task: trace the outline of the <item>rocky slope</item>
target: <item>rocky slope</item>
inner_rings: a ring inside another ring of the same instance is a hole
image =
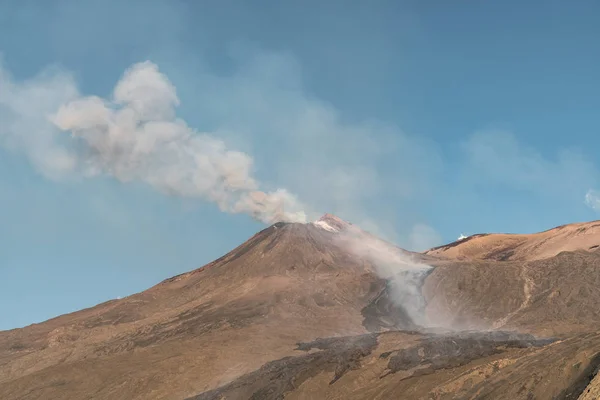
[[[600,240],[595,223],[571,225],[532,235],[497,235],[477,236],[421,254],[410,253],[386,243],[329,214],[313,224],[276,224],[260,232],[223,257],[199,269],[169,279],[141,293],[20,329],[0,333],[0,399],[285,399],[492,398],[535,399],[593,397],[600,354],[599,320],[600,249],[591,244]]]
[[[425,254],[456,260],[524,261],[529,261],[543,259],[555,256],[562,252],[570,252],[580,250],[593,250],[600,247],[600,220],[591,222],[581,223],[560,226],[543,232],[532,234],[476,234],[443,246],[438,247],[425,252]]]
[[[169,279],[146,291],[120,300],[113,300],[95,307],[24,328],[0,333],[0,398],[63,399],[85,398],[92,392],[95,398],[117,399],[152,398],[184,398],[215,387],[240,375],[258,368],[266,362],[295,353],[295,342],[323,336],[362,334],[368,331],[363,324],[365,317],[362,312],[386,287],[385,281],[375,274],[371,263],[349,253],[334,243],[335,233],[311,224],[288,224],[278,223],[262,231],[225,256],[197,270]],[[368,318],[377,326],[377,306]],[[382,308],[395,309],[383,301]]]

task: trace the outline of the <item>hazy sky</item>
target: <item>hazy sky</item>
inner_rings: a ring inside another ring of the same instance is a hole
[[[600,90],[599,3],[595,1],[492,2],[444,1],[98,1],[3,1],[0,10],[0,330],[18,327],[145,289],[163,279],[200,266],[232,249],[265,225],[245,215],[220,211],[224,183],[272,192],[282,188],[305,207],[310,217],[330,211],[411,249],[422,249],[477,232],[534,232],[565,223],[598,218],[600,181]],[[166,152],[156,137],[172,131],[146,129],[145,118],[124,136],[123,151],[107,153],[97,134],[126,129],[114,122],[122,109],[139,107],[128,97],[128,75],[141,65],[149,68],[136,79],[156,91],[138,93],[176,131],[179,148]],[[197,180],[208,180],[205,168],[176,175],[190,164],[173,155],[198,156],[184,145],[189,142],[218,172],[206,187],[197,190]],[[131,136],[157,134],[142,160],[127,158]],[[104,107],[58,115],[59,106],[92,100]],[[229,156],[236,168],[221,160]]]

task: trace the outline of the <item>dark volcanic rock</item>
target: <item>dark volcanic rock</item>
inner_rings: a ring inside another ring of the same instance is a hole
[[[275,361],[266,364],[258,370],[243,376],[223,387],[190,398],[187,400],[216,400],[224,398],[236,399],[277,400],[283,399],[286,392],[291,391],[307,379],[315,376],[323,371],[331,371],[333,375],[330,385],[334,383],[348,371],[360,367],[360,362],[364,357],[368,356],[377,344],[377,333],[352,337],[318,339],[312,342],[298,344],[298,349],[306,351],[315,348],[321,349],[323,351],[296,357],[288,357]]]
[[[321,338],[311,342],[298,344],[297,350],[308,351],[319,348],[321,351],[297,357],[288,357],[268,363],[258,370],[243,376],[224,386],[188,399],[189,400],[249,399],[279,400],[284,398],[285,393],[293,390],[306,380],[324,371],[330,371],[333,375],[329,384],[332,385],[348,371],[360,368],[362,359],[369,355],[377,345],[377,339],[381,334],[370,334],[351,337]],[[398,371],[416,369],[411,376],[428,374],[440,369],[457,367],[490,355],[503,352],[508,348],[524,348],[534,346],[541,346],[551,343],[553,339],[537,339],[530,335],[524,335],[511,332],[461,332],[450,335],[426,335],[414,346],[380,354],[380,358],[389,358],[388,366],[390,374]],[[418,334],[413,331],[408,334]]]
[[[566,388],[557,398],[563,400],[578,399],[583,394],[590,383],[596,376],[600,371],[600,353],[597,353],[590,361],[587,367],[582,370],[573,384]]]
[[[372,284],[372,291],[379,290],[379,294],[365,307],[360,311],[364,318],[363,325],[366,329],[372,332],[380,331],[385,329],[406,330],[417,330],[421,328],[417,322],[412,318],[416,315],[423,315],[426,305],[425,300],[421,292],[421,288],[428,275],[432,272],[434,268],[427,270],[410,270],[402,271],[396,276],[394,280],[386,280],[382,279]],[[411,306],[412,317],[405,305]],[[401,285],[406,282],[410,283],[407,285]]]
[[[391,298],[389,283],[382,279],[378,283],[374,283],[373,286],[380,286],[379,293],[371,303],[360,311],[364,318],[363,325],[368,331],[375,332],[385,329],[416,329],[417,325],[412,320],[404,308],[395,304]]]
[[[425,338],[416,346],[400,350],[389,359],[388,367],[391,373],[403,370],[409,370],[419,367],[426,367],[420,372],[431,373],[438,369],[458,367],[477,359],[503,352],[507,348],[523,348],[535,346],[541,346],[551,343],[553,339],[537,339],[530,335],[526,335],[509,332],[483,332],[461,333],[453,335],[436,336]]]

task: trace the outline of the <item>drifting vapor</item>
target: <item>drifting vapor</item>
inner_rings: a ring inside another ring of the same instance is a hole
[[[196,131],[175,115],[179,102],[176,89],[166,76],[151,61],[134,65],[126,71],[116,85],[109,100],[94,96],[82,96],[71,76],[58,70],[48,71],[29,81],[16,84],[0,67],[0,138],[2,145],[25,154],[39,171],[51,179],[91,178],[98,176],[110,176],[121,182],[142,182],[167,195],[206,200],[214,203],[225,212],[247,214],[267,224],[279,221],[292,222],[306,222],[305,208],[294,195],[283,188],[265,192],[253,174],[253,159],[248,154],[228,148],[224,141],[213,135]],[[360,233],[342,235],[350,251],[369,260],[378,267],[380,275],[395,279],[399,270],[425,271],[431,268],[413,263],[406,255],[398,253],[398,249],[374,237]],[[411,239],[420,247],[428,247],[435,232],[422,225]],[[329,195],[343,194],[344,202],[352,198],[343,187],[338,186]],[[335,182],[356,183],[337,174]],[[326,131],[339,131],[336,125]],[[352,132],[341,131],[349,136]]]
[[[600,212],[600,192],[594,190],[590,190],[586,193],[585,200],[586,205],[596,211]]]
[[[363,232],[358,233],[347,233],[340,238],[348,251],[368,261],[374,265],[378,276],[387,281],[391,300],[398,306],[402,307],[414,323],[420,326],[427,327],[432,325],[425,313],[426,302],[421,292],[421,287],[425,278],[433,271],[433,267],[414,260],[411,256],[395,246]]]
[[[179,101],[176,89],[166,76],[152,62],[142,62],[129,68],[116,85],[109,99],[93,96],[82,96],[71,76],[60,71],[48,71],[29,81],[16,83],[0,67],[0,145],[25,155],[42,174],[53,180],[67,180],[108,176],[124,183],[141,182],[164,194],[208,201],[229,213],[243,213],[268,224],[280,221],[306,223],[306,207],[291,193],[284,189],[265,191],[253,173],[253,158],[246,153],[229,148],[224,141],[214,135],[194,130],[175,114]],[[368,146],[368,128],[351,129],[338,124],[335,116],[311,103],[302,103],[292,109],[316,109],[301,118],[290,118],[303,128],[289,135],[298,140],[309,134],[318,137],[326,162],[316,156],[315,152],[309,154],[309,165],[294,163],[294,176],[298,170],[307,184],[302,194],[315,205],[314,196],[334,199],[335,208],[354,209],[354,200],[370,192],[380,194],[378,187],[360,184],[378,181],[375,169],[367,168],[370,157],[363,160],[357,156],[378,155],[379,151]],[[425,304],[420,292],[422,281],[433,268],[414,261],[408,253],[361,230],[347,229],[337,237],[349,252],[374,264],[378,276],[389,282],[390,295],[395,303],[402,306],[416,324],[428,325],[423,313]],[[416,225],[410,238],[415,248],[426,249],[441,240],[434,230],[425,225]],[[339,165],[329,156],[335,152],[351,155]],[[339,230],[322,221],[316,225],[328,230]],[[362,226],[379,234],[376,224],[366,224]],[[324,175],[325,187],[313,186]],[[285,181],[295,181],[285,174]]]
[[[110,100],[94,96],[80,97],[72,80],[63,76],[43,80],[44,86],[34,81],[21,86],[12,84],[6,76],[0,74],[0,104],[5,106],[13,123],[4,134],[4,143],[27,154],[42,173],[53,178],[70,175],[89,177],[108,175],[122,182],[140,181],[168,195],[202,199],[215,203],[223,211],[231,213],[245,213],[262,222],[269,223],[280,221],[305,222],[306,218],[303,207],[294,195],[283,189],[266,192],[260,190],[260,185],[253,176],[253,159],[245,153],[229,149],[223,141],[209,134],[196,132],[174,114],[179,101],[175,88],[152,62],[143,62],[130,67],[116,85]]]
[[[42,174],[48,178],[57,180],[65,178],[74,167],[75,161],[73,155],[61,140],[55,127],[48,120],[48,116],[55,112],[61,105],[77,96],[77,88],[71,76],[54,69],[48,69],[33,79],[16,84],[0,63],[0,145],[12,151],[20,153],[26,157]]]
[[[394,304],[403,308],[414,323],[423,327],[434,326],[437,321],[430,321],[425,312],[426,304],[421,292],[421,287],[425,278],[433,271],[433,267],[415,260],[409,253],[359,228],[331,215],[327,215],[313,223],[320,228],[336,234],[334,238],[337,245],[342,247],[348,252],[362,259],[366,260],[374,266],[376,274],[388,283],[389,295]]]

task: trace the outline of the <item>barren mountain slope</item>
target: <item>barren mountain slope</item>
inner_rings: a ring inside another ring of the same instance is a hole
[[[299,344],[299,350],[320,349],[311,353],[283,359],[273,362],[218,389],[195,396],[188,400],[253,399],[349,399],[353,400],[394,399],[577,399],[579,395],[587,393],[589,384],[600,364],[600,335],[596,333],[579,335],[562,341],[541,340],[523,335],[500,332],[465,332],[448,335],[424,335],[402,332],[387,332],[356,337]]]
[[[284,395],[286,399],[387,399],[396,398],[419,399],[551,399],[594,399],[600,392],[600,381],[595,377],[600,367],[600,313],[597,307],[600,301],[600,250],[595,248],[588,251],[563,252],[553,257],[531,261],[469,261],[429,260],[436,268],[424,279],[423,294],[427,304],[425,312],[432,322],[460,330],[435,335],[436,329],[421,329],[417,332],[390,332],[349,338],[334,342],[326,340],[299,345],[299,349],[319,348],[318,352],[275,361],[222,387],[191,398],[197,400],[250,398],[277,399]],[[509,329],[554,338],[546,340],[510,334],[508,341],[498,329]],[[468,334],[460,329],[480,329]]]
[[[456,260],[486,260],[509,261],[529,261],[552,257],[564,251],[591,250],[600,247],[600,221],[585,222],[560,226],[543,232],[532,234],[477,234],[455,242],[426,251],[424,254]]]
[[[426,312],[432,320],[439,324],[457,329],[514,329],[539,335],[563,335],[599,329],[600,319],[600,248],[588,251],[563,252],[554,257],[531,261],[444,261],[433,263],[438,267],[426,278],[422,291],[427,306]]]
[[[600,250],[557,251],[553,257],[551,245],[563,249],[573,247],[573,232],[585,233],[587,244],[597,240],[593,223],[559,228],[536,248],[532,240],[520,242],[506,261],[496,261],[495,252],[487,249],[468,259],[451,258],[451,250],[475,239],[420,255],[404,251],[360,231],[359,241],[346,241],[343,232],[357,230],[329,214],[315,224],[276,224],[262,231],[231,252],[204,267],[166,280],[144,292],[24,328],[0,333],[0,399],[280,399],[316,399],[461,398],[568,399],[593,391],[593,379],[600,361],[599,311]],[[396,264],[397,259],[432,265],[424,274],[410,275]],[[554,339],[548,340],[499,330],[514,330]],[[409,301],[422,316],[418,321],[408,309]]]
[[[272,360],[294,353],[295,343],[323,336],[358,334],[368,332],[363,323],[378,328],[378,315],[395,309],[385,298],[364,311],[383,291],[386,282],[373,273],[373,265],[335,245],[331,239],[337,233],[312,224],[288,224],[278,223],[262,231],[225,256],[197,270],[169,279],[146,291],[120,300],[113,300],[95,307],[24,328],[0,333],[0,398],[57,399],[86,398],[92,392],[97,399],[183,398],[217,386]],[[400,310],[384,323],[401,326],[410,323]],[[329,217],[328,222],[334,226],[336,221]]]

